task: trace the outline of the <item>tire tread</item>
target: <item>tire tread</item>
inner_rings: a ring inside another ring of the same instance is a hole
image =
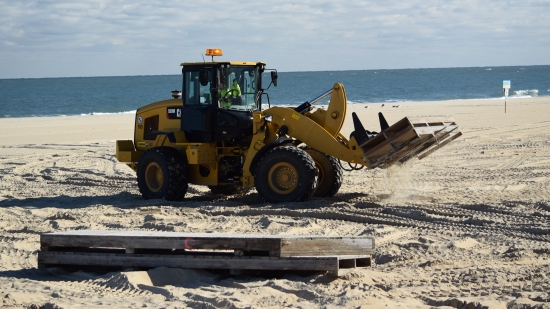
[[[268,202],[276,203],[285,202],[302,202],[306,201],[312,197],[315,191],[316,180],[318,171],[313,160],[304,150],[291,146],[280,146],[268,151],[259,161],[255,176],[256,187],[260,195]],[[304,191],[300,192],[296,191],[286,195],[281,195],[271,191],[266,179],[261,175],[269,165],[270,161],[290,156],[296,159],[300,162],[300,167],[304,168],[306,177],[300,177],[298,181],[305,181],[302,187]]]
[[[142,156],[142,159],[150,157],[163,162],[159,162],[162,166],[164,163],[168,171],[168,186],[163,196],[157,196],[149,191],[145,182],[145,180],[140,177],[140,173],[143,168],[142,164],[144,164],[142,160],[138,163],[138,176],[137,178],[139,191],[145,199],[163,198],[169,201],[181,201],[184,197],[188,189],[187,172],[187,163],[184,156],[176,149],[169,147],[156,147],[146,151]]]

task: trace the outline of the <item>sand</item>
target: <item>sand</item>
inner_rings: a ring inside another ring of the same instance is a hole
[[[304,203],[270,204],[263,201],[254,190],[245,196],[229,197],[211,195],[206,187],[190,185],[186,201],[143,200],[138,192],[134,171],[115,159],[115,139],[133,139],[133,114],[0,119],[0,305],[9,308],[189,308],[489,308],[549,308],[550,294],[550,97],[510,99],[505,114],[503,100],[429,102],[350,105],[348,112],[357,112],[368,130],[378,130],[377,112],[383,111],[391,124],[406,115],[453,115],[465,135],[421,161],[414,159],[402,166],[345,173],[343,186],[334,198],[316,198]],[[301,274],[282,272],[275,276],[217,274],[205,271],[159,268],[143,271],[129,269],[117,272],[69,271],[61,268],[37,269],[40,232],[89,229],[302,235],[372,235],[376,241],[374,265],[367,269],[356,269],[340,279],[323,273]],[[352,129],[351,116],[343,130],[347,136]]]

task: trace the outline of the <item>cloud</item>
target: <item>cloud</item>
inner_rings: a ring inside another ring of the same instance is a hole
[[[282,71],[467,66],[530,64],[548,64],[547,54],[550,49],[550,4],[540,1],[425,0],[397,1],[369,1],[353,0],[345,2],[323,1],[279,1],[275,4],[262,0],[246,2],[215,0],[205,3],[168,0],[139,2],[115,0],[85,1],[14,1],[0,0],[0,50],[4,68],[0,71],[0,78],[51,76],[127,75],[144,74],[177,74],[179,63],[185,61],[202,61],[201,55],[207,47],[220,47],[224,49],[224,59],[256,61],[265,61]]]

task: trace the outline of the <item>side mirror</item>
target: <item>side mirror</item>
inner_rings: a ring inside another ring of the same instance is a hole
[[[278,76],[276,71],[271,71],[271,79],[274,86],[277,86],[277,82]]]
[[[204,86],[208,85],[209,81],[208,75],[208,71],[206,70],[201,70],[199,73],[199,81],[202,86]]]

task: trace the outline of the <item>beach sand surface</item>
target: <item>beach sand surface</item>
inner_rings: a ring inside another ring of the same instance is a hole
[[[345,172],[342,188],[333,198],[313,198],[307,203],[267,204],[254,190],[243,196],[212,195],[207,187],[191,185],[184,201],[144,200],[139,193],[134,172],[115,158],[115,140],[133,138],[134,114],[98,115],[64,117],[0,118],[0,307],[15,308],[354,308],[550,308],[550,97],[508,99],[506,114],[503,100],[385,103],[348,106],[348,113],[357,112],[367,130],[379,130],[377,113],[383,111],[390,125],[405,116],[434,115],[453,115],[464,136],[422,160],[413,159],[401,166],[379,169]],[[282,235],[374,236],[376,245],[373,267],[352,270],[339,279],[323,273],[279,272],[275,275],[248,274],[234,275],[195,270],[158,268],[148,270],[100,271],[55,268],[37,269],[40,233],[72,230],[76,229]],[[354,129],[350,116],[342,131],[347,135]]]

